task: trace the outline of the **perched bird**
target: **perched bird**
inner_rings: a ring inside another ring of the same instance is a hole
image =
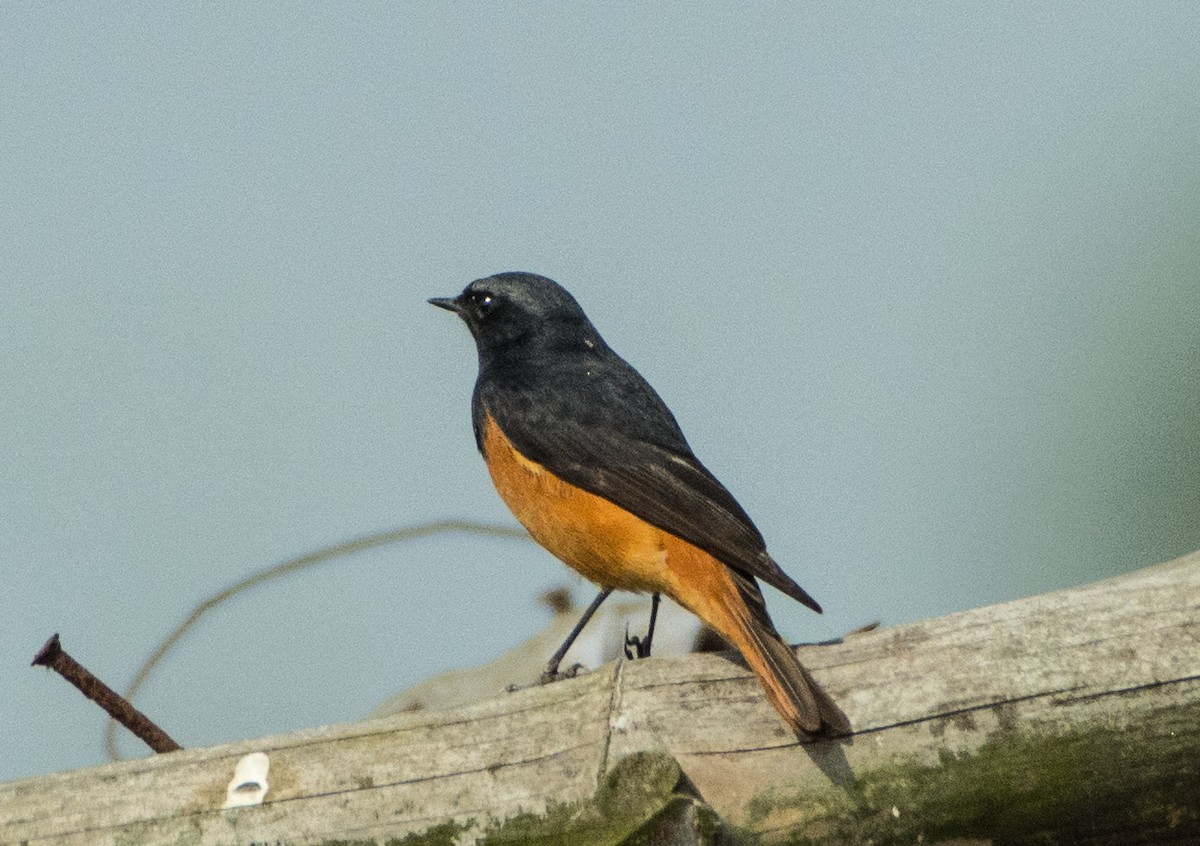
[[[460,315],[477,344],[479,370],[471,404],[475,437],[498,493],[535,541],[602,589],[589,613],[614,589],[666,594],[704,621],[737,648],[765,688],[768,699],[801,740],[851,731],[847,718],[801,664],[773,626],[756,579],[765,581],[818,613],[821,607],[768,555],[762,535],[730,493],[695,457],[671,412],[645,379],[606,344],[573,297],[555,281],[529,273],[505,273],[473,281],[455,298],[431,298],[430,303]]]

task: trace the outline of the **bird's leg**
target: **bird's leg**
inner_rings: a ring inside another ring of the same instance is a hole
[[[652,598],[651,611],[647,634],[644,639],[626,634],[624,649],[625,656],[629,659],[638,658],[645,658],[650,656],[652,642],[660,600],[660,593],[654,592]]]
[[[559,665],[568,651],[587,623],[612,591],[610,587],[600,592],[585,611],[565,640],[551,658],[539,681],[543,684],[575,676],[578,665],[560,673]]]

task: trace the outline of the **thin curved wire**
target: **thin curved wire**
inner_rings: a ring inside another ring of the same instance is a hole
[[[147,680],[154,668],[181,639],[204,615],[240,593],[270,580],[327,562],[333,559],[393,543],[397,543],[448,532],[532,540],[523,529],[463,520],[444,520],[425,523],[361,537],[311,552],[301,556],[260,570],[214,593],[197,604],[187,616],[156,648],[142,664],[124,693],[125,698],[131,702]],[[109,718],[105,727],[105,747],[111,761],[123,760],[116,745],[116,721]]]

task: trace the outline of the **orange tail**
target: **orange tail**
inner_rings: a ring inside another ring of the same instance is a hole
[[[752,608],[732,578],[726,575],[726,588],[717,602],[708,603],[702,618],[737,648],[751,669],[759,678],[771,703],[791,728],[803,739],[850,733],[851,727],[846,716],[801,664],[790,646],[784,642],[775,629],[761,603],[761,596],[751,582],[748,588],[754,591],[753,600],[757,600]]]
[[[764,687],[770,702],[794,731],[804,739],[848,733],[852,730],[846,716],[797,659],[793,649],[783,641],[773,627],[747,616],[733,615],[736,622],[741,624],[728,634]]]

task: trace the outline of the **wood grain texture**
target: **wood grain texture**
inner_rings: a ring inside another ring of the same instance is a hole
[[[234,843],[273,842],[313,844],[339,839],[383,842],[453,823],[454,838],[426,842],[504,841],[504,821],[559,814],[594,800],[615,763],[645,749],[667,752],[710,808],[742,835],[764,842],[887,842],[1200,843],[1200,558],[1200,553],[1097,584],[849,637],[838,645],[802,647],[800,658],[846,711],[856,731],[850,739],[800,746],[767,703],[756,680],[730,655],[706,655],[610,664],[577,679],[506,695],[475,706],[449,712],[419,712],[0,784],[0,844]],[[270,790],[262,807],[219,811],[237,759],[253,750],[271,755]]]

